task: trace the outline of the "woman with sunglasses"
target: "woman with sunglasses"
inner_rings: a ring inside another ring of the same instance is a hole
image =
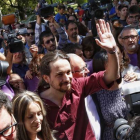
[[[26,91],[17,95],[13,98],[13,113],[18,124],[17,127],[17,139],[20,140],[54,140],[54,138],[53,138],[47,121],[46,120],[46,114],[45,109],[41,100],[38,95],[37,95],[32,92]]]

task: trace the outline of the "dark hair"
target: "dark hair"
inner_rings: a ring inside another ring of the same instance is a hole
[[[124,7],[127,8],[129,7],[126,5],[121,4],[121,5],[118,6],[118,10],[121,11]]]
[[[86,35],[88,32],[88,28],[81,23],[82,22],[77,22],[78,29],[79,33],[79,35],[86,36]]]
[[[76,24],[77,25],[77,23],[76,22],[72,20],[68,20],[65,25],[66,30],[68,30],[69,23],[70,24]],[[79,26],[77,26],[77,27],[78,27]]]
[[[108,56],[106,51],[104,50],[98,52],[94,55],[93,60],[93,71],[95,72],[104,71],[105,69],[105,64],[106,64],[108,60]]]
[[[92,36],[88,36],[84,38],[83,39],[81,45],[82,45],[83,55],[85,56],[84,52],[85,50],[90,51],[94,50],[92,51],[94,51],[93,54],[92,58],[95,54],[96,53],[100,50],[100,48],[96,43],[95,38]]]
[[[56,50],[52,52],[49,52],[43,57],[41,61],[40,68],[41,75],[50,75],[51,71],[50,63],[53,62],[59,58],[61,59],[65,59],[69,61],[70,63],[69,58],[66,54],[59,50]]]
[[[33,30],[33,31],[35,30],[31,27],[27,27],[27,30]]]
[[[140,13],[140,7],[138,5],[134,5],[132,6],[128,9],[128,13],[131,14],[133,14]]]
[[[65,10],[65,6],[62,4],[61,3],[58,7],[58,10],[63,9]]]
[[[66,44],[65,44],[62,50],[63,52],[67,54],[68,53],[76,53],[76,49],[78,49],[82,50],[82,46],[80,44],[76,43],[75,44],[73,43],[68,43]]]
[[[8,98],[5,93],[0,90],[0,111],[4,106],[4,110],[5,108],[10,115],[12,114],[12,104],[10,100]]]
[[[81,8],[81,5],[76,6],[80,8]]]
[[[54,36],[51,31],[44,31],[40,34],[39,39],[39,43],[41,44],[39,45],[44,44],[43,39],[45,37],[53,36],[54,38]]]

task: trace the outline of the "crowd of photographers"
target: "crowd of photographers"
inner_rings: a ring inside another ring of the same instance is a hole
[[[0,140],[73,140],[140,140],[140,113],[139,108],[140,94],[140,49],[139,47],[140,41],[139,37],[140,33],[140,9],[137,0],[132,0],[128,1],[122,0],[113,0],[112,7],[105,9],[93,1],[90,1],[90,9],[83,10],[79,4],[77,13],[72,8],[62,4],[58,5],[58,12],[55,16],[53,7],[49,5],[45,5],[45,1],[42,0],[35,8],[36,18],[36,22],[31,22],[24,26],[18,22],[8,26],[9,28],[5,29],[1,29],[0,40]]]

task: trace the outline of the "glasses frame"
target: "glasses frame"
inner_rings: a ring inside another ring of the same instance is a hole
[[[50,42],[54,42],[55,40],[55,38],[52,38],[48,40],[44,43],[46,44],[50,44]]]
[[[86,68],[87,68],[87,64],[82,68],[80,69],[82,70],[78,70],[71,73],[84,73]]]
[[[139,36],[137,35],[129,35],[131,36],[120,37],[124,40],[128,40],[129,38],[134,39],[135,39]],[[126,39],[126,37],[127,37],[127,38]]]
[[[17,123],[13,115],[10,117],[12,117],[15,122],[15,123],[4,129],[5,130],[0,131],[0,135],[4,136],[2,137],[7,137],[11,135],[11,134],[15,132],[16,128],[15,129],[14,131],[10,131],[12,132],[8,135],[4,135],[4,132],[10,128],[17,125]]]
[[[27,36],[33,35],[32,36],[36,34],[33,32],[30,33],[26,33],[26,37]]]

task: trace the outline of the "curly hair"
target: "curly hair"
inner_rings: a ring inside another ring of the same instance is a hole
[[[33,76],[34,75],[39,75],[39,71],[40,63],[42,59],[44,56],[44,54],[39,54],[35,56],[30,63],[29,68]]]

